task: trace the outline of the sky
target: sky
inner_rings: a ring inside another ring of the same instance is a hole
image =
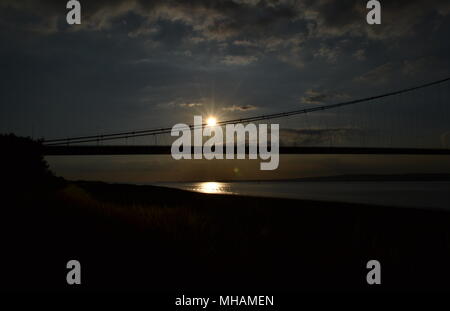
[[[66,0],[0,0],[0,131],[38,138],[54,138],[171,126],[179,122],[192,123],[194,114],[217,116],[220,120],[285,111],[359,98],[449,77],[450,59],[450,4],[449,0],[409,1],[382,1],[382,25],[368,25],[366,21],[366,1],[348,0],[333,1],[247,0],[222,1],[202,0],[158,0],[152,1],[126,0],[82,1],[82,25],[67,25],[66,20]],[[358,144],[363,133],[368,144],[383,145],[388,134],[392,144],[412,146],[419,140],[423,146],[441,147],[450,146],[447,107],[441,104],[429,113],[423,109],[433,104],[414,96],[381,103],[378,108],[362,108],[310,117],[306,127],[304,119],[287,120],[282,125],[282,139],[288,144],[320,144],[333,138],[345,144]],[[408,129],[417,115],[421,116],[422,131],[410,139]],[[448,95],[448,89],[438,91]],[[326,128],[319,128],[326,121]]]

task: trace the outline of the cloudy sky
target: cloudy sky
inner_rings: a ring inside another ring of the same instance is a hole
[[[371,95],[447,77],[450,66],[450,2],[446,0],[382,1],[382,25],[368,25],[366,21],[366,0],[319,1],[263,0],[157,0],[153,1],[129,0],[82,1],[82,25],[69,26],[66,22],[66,0],[0,0],[0,131],[48,138],[105,133],[113,131],[141,129],[173,125],[178,122],[191,123],[193,114],[214,114],[224,119],[277,112],[330,103]],[[319,134],[316,124],[307,129],[297,123],[287,123],[283,138],[291,143],[322,140],[334,130],[337,136],[350,136],[360,129],[354,123],[334,125]],[[426,122],[436,124],[433,138],[435,142],[450,137],[444,126],[429,116]],[[377,114],[385,114],[382,108]],[[331,113],[329,119],[337,118]]]

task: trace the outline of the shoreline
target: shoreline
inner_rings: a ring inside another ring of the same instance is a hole
[[[158,183],[146,184],[150,185],[208,194],[220,194],[257,197],[264,198],[283,198],[307,201],[315,201],[335,203],[344,203],[383,206],[392,206],[406,208],[442,209],[447,211],[450,206],[450,200],[446,194],[450,188],[450,181],[421,181],[417,182],[407,181],[366,181],[362,182],[358,181],[346,182],[342,181],[304,182],[217,182],[213,182],[192,182]]]

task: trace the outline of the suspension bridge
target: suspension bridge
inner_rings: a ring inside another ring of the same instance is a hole
[[[216,126],[224,126],[230,124],[258,122],[277,119],[277,122],[288,119],[288,125],[284,128],[280,125],[281,144],[280,145],[280,154],[400,154],[423,155],[450,155],[450,103],[449,99],[450,77],[439,80],[403,89],[368,97],[325,105],[312,105],[302,109],[254,116],[243,118],[218,121]],[[167,142],[167,136],[170,136],[171,126],[148,129],[43,140],[46,155],[122,155],[145,154],[171,154],[171,146]],[[129,145],[129,140],[150,138],[151,142],[146,141]],[[122,144],[106,145],[102,143],[121,140]],[[195,125],[188,125],[191,130],[197,129]],[[208,124],[203,124],[199,127],[204,128]]]

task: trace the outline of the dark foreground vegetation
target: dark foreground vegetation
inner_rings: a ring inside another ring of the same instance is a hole
[[[28,171],[23,171],[18,181],[13,167],[22,165],[24,158],[17,162],[10,156],[9,169],[15,182],[4,186],[5,193],[2,199],[1,236],[1,262],[2,268],[1,287],[5,289],[60,290],[73,290],[66,283],[66,263],[72,259],[80,260],[82,268],[82,284],[77,290],[139,289],[178,292],[197,290],[217,292],[247,290],[259,293],[305,290],[367,290],[450,289],[450,213],[445,211],[398,208],[304,201],[200,194],[158,187],[110,184],[90,182],[67,182],[52,176],[43,161],[35,161],[34,177],[30,179]],[[366,262],[372,259],[380,260],[382,268],[382,285],[374,288],[366,284]],[[24,143],[21,150],[37,147]]]

